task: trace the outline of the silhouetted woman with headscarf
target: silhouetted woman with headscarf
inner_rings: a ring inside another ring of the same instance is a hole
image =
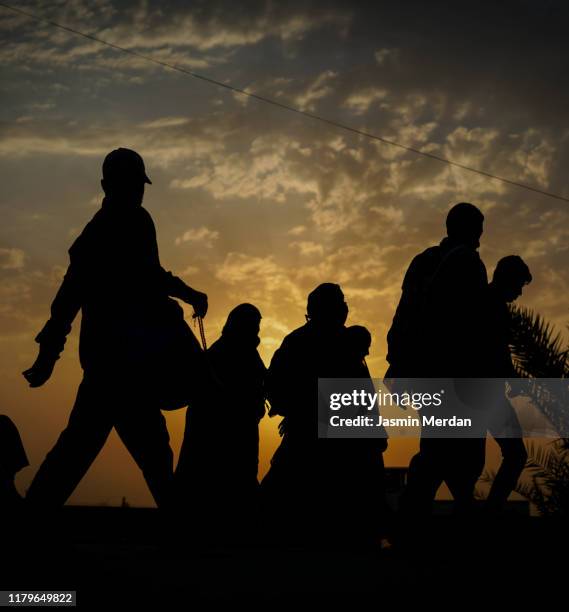
[[[185,433],[176,474],[176,485],[179,498],[201,526],[205,523],[214,528],[211,533],[231,535],[233,528],[255,521],[257,509],[258,481],[259,423],[265,412],[265,392],[264,387],[266,368],[258,352],[261,313],[254,305],[244,303],[230,311],[220,338],[207,350],[208,359],[216,385],[200,404],[188,408]]]

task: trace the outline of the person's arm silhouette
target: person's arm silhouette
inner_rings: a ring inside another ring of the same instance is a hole
[[[195,312],[195,316],[205,317],[208,309],[208,298],[206,294],[196,290],[189,286],[180,278],[167,271],[161,266],[160,262],[156,232],[154,222],[150,214],[145,209],[141,208],[145,238],[144,240],[151,252],[150,258],[154,263],[158,272],[158,284],[167,295],[181,300],[193,306]]]
[[[40,352],[33,365],[22,373],[25,378],[28,382],[30,386],[34,388],[43,385],[51,377],[57,358],[52,358],[46,354],[42,354],[41,347],[40,348]]]
[[[50,378],[57,360],[64,347],[67,335],[71,330],[72,323],[81,306],[77,267],[72,261],[65,276],[51,307],[51,317],[36,338],[40,346],[38,357],[30,369],[24,370],[23,375],[32,387],[38,387],[42,385]]]
[[[179,278],[161,268],[163,274],[163,278],[166,294],[172,297],[178,298],[193,306],[195,312],[195,316],[205,317],[208,309],[208,299],[207,295],[192,288]]]
[[[120,209],[120,204],[104,199],[102,207],[74,243],[69,251],[71,262],[61,286],[51,306],[51,317],[35,340],[40,344],[39,354],[32,367],[24,371],[23,375],[32,387],[40,387],[50,378],[57,360],[63,349],[74,319],[81,308],[89,305],[88,341],[85,354],[91,364],[105,359],[104,343],[93,349],[93,338],[105,333],[107,328],[117,329],[118,312],[126,307],[135,294],[151,309],[164,298],[171,296],[182,300],[193,306],[196,316],[204,317],[208,309],[207,295],[194,289],[162,267],[160,263],[155,227],[150,214],[142,207]]]

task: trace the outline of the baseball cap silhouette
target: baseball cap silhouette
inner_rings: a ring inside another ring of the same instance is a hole
[[[121,147],[112,151],[106,156],[102,167],[103,179],[108,181],[123,180],[126,178],[141,178],[145,183],[152,184],[152,183],[146,174],[143,159],[138,153],[133,150]]]

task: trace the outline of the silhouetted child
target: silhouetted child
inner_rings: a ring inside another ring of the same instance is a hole
[[[16,489],[15,484],[15,477],[18,472],[29,464],[17,427],[15,425],[7,415],[0,415],[0,510],[13,510],[19,507],[23,501]]]
[[[508,305],[522,295],[523,287],[532,281],[532,277],[529,268],[519,256],[511,255],[501,259],[497,264],[492,280],[488,287],[487,316],[487,376],[498,379],[514,379],[518,377],[512,362],[510,350],[511,338],[511,320]],[[492,484],[487,500],[487,509],[492,512],[498,512],[502,510],[510,494],[515,487],[527,461],[527,453],[522,437],[522,430],[514,410],[505,394],[497,412],[498,423],[489,429],[499,446],[502,454],[502,462]],[[509,395],[513,398],[518,392],[513,387]],[[504,384],[501,380],[499,384],[504,388]],[[506,391],[499,390],[500,395]]]
[[[366,361],[371,346],[372,338],[371,334],[366,327],[358,325],[354,325],[346,328],[345,333],[345,337],[346,351],[350,364],[353,364],[354,372],[354,378],[365,377],[370,377]]]

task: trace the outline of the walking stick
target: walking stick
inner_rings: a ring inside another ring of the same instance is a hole
[[[199,328],[201,341],[204,352],[207,351],[207,346],[204,328],[203,322],[203,318],[201,316],[195,315],[193,316],[197,319]]]
[[[207,345],[204,327],[203,320],[201,316],[194,314],[193,317],[195,326],[195,320],[197,320],[199,329],[201,342],[202,346],[205,356],[205,363],[206,363],[213,381],[219,388],[223,387],[222,383],[215,372],[210,361],[207,351]]]

